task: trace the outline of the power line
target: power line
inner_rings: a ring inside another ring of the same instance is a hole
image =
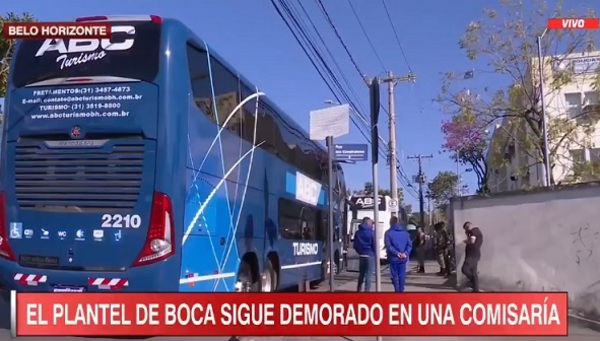
[[[402,44],[399,37],[396,29],[390,14],[386,4],[384,0],[382,0],[382,3],[387,16],[389,22],[391,26],[397,43],[400,49],[402,55],[407,65],[409,72],[412,73],[412,69],[402,46]]]
[[[316,0],[319,5],[320,8],[331,28],[332,28],[338,39],[342,45],[347,54],[355,68],[361,76],[365,74],[360,70],[360,69],[357,64],[349,50],[338,31],[330,17],[322,1],[323,0]]]
[[[354,99],[358,99],[358,96],[339,64],[336,60],[328,45],[325,41],[305,7],[302,3],[302,1],[298,1],[298,5],[299,5],[302,11],[307,18],[317,36],[321,42],[331,59],[343,80],[346,85],[349,89],[354,98]],[[365,123],[365,127],[370,129],[368,126],[368,122],[358,112],[357,115]],[[362,111],[367,111],[366,110],[361,101],[357,100],[358,103]]]
[[[320,8],[322,13],[330,26],[349,57],[355,68],[361,77],[364,77],[364,75],[355,61],[352,55],[332,20],[323,3],[321,0],[316,0]],[[407,176],[405,175],[402,167],[399,167],[399,172],[400,178],[404,188],[409,192],[410,192],[412,188],[409,180]],[[383,110],[389,115],[388,110],[382,105]],[[415,197],[416,192],[414,193],[409,193]]]
[[[301,47],[306,56],[307,56],[322,79],[326,84],[338,102],[341,102],[340,98],[336,92],[339,91],[344,100],[350,104],[353,108],[353,112],[365,123],[364,126],[370,130],[368,122],[358,109],[356,104],[352,100],[323,57],[321,53],[304,27],[302,20],[298,20],[289,4],[282,0],[278,0],[283,10],[283,11],[277,6],[274,0],[271,0],[272,5],[274,6],[278,14],[292,33],[297,42]],[[401,178],[401,182],[406,182],[404,187],[409,195],[416,197],[410,183],[405,180],[407,177],[403,174],[404,179]],[[366,136],[370,134],[364,132],[351,115],[352,122],[363,136],[368,143],[371,143],[370,139]],[[332,54],[328,51],[342,77],[347,80],[344,74]],[[312,23],[315,33],[320,36],[317,27]],[[379,154],[385,157],[385,152],[380,147]],[[284,12],[291,19],[292,25],[285,17]],[[320,38],[324,46],[328,50],[327,46],[321,36]],[[354,65],[358,72],[360,72],[358,65]],[[311,22],[312,21],[304,9],[303,10]],[[331,84],[327,79],[329,77],[334,84]],[[349,82],[345,83],[351,88]],[[321,70],[320,65],[326,70]],[[291,25],[295,26],[298,32]],[[338,33],[338,38],[342,37]],[[347,54],[350,51],[346,49]],[[350,53],[349,57],[353,59]]]
[[[299,22],[298,22],[285,1],[279,0],[284,10],[299,30],[302,35],[302,37],[312,49],[313,54],[316,56],[339,89],[343,90],[339,82],[319,52],[305,32]],[[337,100],[341,101],[331,85],[327,81],[314,60],[311,58],[310,54],[301,42],[297,35],[285,18],[282,13],[272,0],[272,2],[281,18],[282,18],[311,62],[321,77]],[[360,129],[358,130],[366,140],[370,142],[367,134]],[[358,127],[356,122],[353,117],[350,117],[351,121]],[[347,95],[343,97],[349,98]]]
[[[348,3],[360,27],[371,48],[383,69],[383,70],[387,70],[388,69],[384,64],[375,47],[360,19],[351,1],[352,0],[348,0]]]

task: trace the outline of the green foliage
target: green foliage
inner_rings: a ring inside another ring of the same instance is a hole
[[[450,199],[456,194],[457,189],[458,177],[455,173],[447,171],[439,172],[427,186],[427,195],[433,202],[436,208],[441,211],[445,211],[446,208],[449,203]]]
[[[586,161],[588,162],[577,162],[573,164],[572,169],[572,174],[567,178],[567,182],[579,183],[584,182],[600,181],[600,162]]]
[[[548,77],[556,64],[561,62],[567,54],[594,50],[599,36],[594,30],[546,30],[548,17],[597,17],[592,9],[577,12],[564,10],[561,1],[553,8],[549,8],[545,1],[500,0],[495,8],[485,10],[481,19],[470,23],[459,41],[460,48],[464,50],[467,58],[481,65],[488,65],[489,69],[483,70],[475,70],[475,77],[490,79],[486,84],[503,84],[498,87],[487,85],[480,88],[470,86],[465,79],[464,72],[449,72],[444,75],[441,93],[437,99],[446,113],[457,115],[470,110],[490,125],[502,121],[507,134],[519,144],[520,149],[538,163],[544,162],[542,124],[543,118],[540,106],[539,68],[537,62],[537,37],[543,34],[542,43],[542,55],[557,57],[544,59],[547,98],[552,98],[558,95],[564,85],[571,82],[574,76],[571,70],[567,69],[562,72],[553,71],[552,77]],[[588,133],[600,119],[600,115],[587,115],[584,120],[579,120],[576,125],[572,120],[561,118],[550,120],[548,130],[550,150],[550,160],[554,160],[553,156],[561,149],[568,148],[568,143],[573,143],[578,132]],[[496,151],[501,154],[502,145],[490,146],[492,154]],[[502,164],[503,155],[495,155],[493,160]],[[465,88],[468,88],[470,100],[465,101]],[[506,89],[506,84],[512,85]]]
[[[23,13],[20,15],[10,12],[5,15],[0,15],[0,97],[5,97],[6,92],[9,67],[14,45],[14,40],[5,39],[3,29],[4,23],[9,22],[31,22],[37,20],[29,13]]]
[[[408,204],[404,205],[404,210],[405,208],[406,215],[410,217],[412,215],[413,211],[412,205],[411,204]]]

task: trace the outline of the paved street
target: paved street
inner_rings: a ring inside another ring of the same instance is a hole
[[[427,292],[454,291],[451,281],[435,276],[436,268],[436,264],[428,262],[425,274],[417,274],[410,272],[407,281],[407,290],[415,292]],[[591,341],[600,339],[600,332],[595,331],[584,326],[578,323],[570,323],[570,337],[556,338],[544,338],[547,340],[574,340]],[[258,338],[241,338],[241,341],[280,341],[311,340],[324,341],[328,340],[341,341],[361,341],[374,340],[374,337],[333,337],[310,338],[286,337]],[[355,292],[357,273],[345,273],[336,277],[336,291],[345,292]],[[2,301],[0,305],[0,341],[10,340],[9,325],[9,307],[7,302]],[[392,291],[392,287],[386,267],[384,267],[382,277],[382,289],[385,291]],[[502,337],[492,337],[485,340],[539,340],[539,338],[529,337],[516,338]],[[443,340],[475,340],[481,338],[455,337],[426,338],[428,339]],[[384,337],[383,341],[391,341],[412,340],[416,337]],[[209,341],[233,341],[236,339],[226,338],[207,338],[202,339]],[[328,283],[324,283],[321,287],[316,289],[316,291],[328,291]],[[190,340],[197,340],[198,337],[177,338],[177,340],[185,341]],[[45,340],[58,341],[66,338],[44,338]],[[166,337],[152,339],[157,341],[173,339]],[[19,338],[24,341],[33,340],[35,338]],[[94,339],[97,340],[110,340],[108,339]],[[69,338],[74,340],[78,338]]]

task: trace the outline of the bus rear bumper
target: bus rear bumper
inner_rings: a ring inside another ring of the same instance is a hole
[[[179,283],[178,274],[172,270],[179,268],[179,264],[175,264],[177,258],[173,257],[165,261],[145,266],[129,268],[121,272],[100,272],[40,269],[21,266],[17,263],[0,258],[0,291],[6,292],[12,290],[23,292],[173,292],[178,291]]]

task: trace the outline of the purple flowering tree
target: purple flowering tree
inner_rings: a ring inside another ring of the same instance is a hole
[[[451,158],[461,164],[470,166],[477,177],[478,181],[478,193],[487,193],[488,170],[485,158],[488,145],[488,132],[486,128],[488,124],[485,120],[469,111],[464,111],[454,115],[449,120],[442,122],[441,130],[444,135],[444,143],[442,147],[444,151],[453,153]]]

